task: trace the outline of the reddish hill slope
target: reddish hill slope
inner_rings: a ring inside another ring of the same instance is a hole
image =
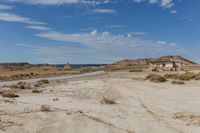
[[[114,67],[117,68],[126,67],[138,65],[139,66],[143,65],[147,65],[152,62],[155,61],[171,61],[180,62],[184,64],[182,65],[195,65],[196,63],[192,61],[186,59],[180,56],[163,56],[161,57],[153,59],[151,58],[144,59],[128,60],[124,60],[115,62],[106,66],[110,67]]]

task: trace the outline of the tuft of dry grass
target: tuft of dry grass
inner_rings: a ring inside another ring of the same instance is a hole
[[[40,85],[45,84],[49,84],[49,80],[45,79],[44,79],[42,80],[41,80],[37,82],[39,86]]]
[[[200,80],[200,73],[198,73],[197,75],[196,73],[195,80]]]
[[[116,104],[117,102],[121,97],[120,93],[115,89],[106,89],[101,95],[100,103],[103,104]]]
[[[144,70],[140,69],[133,69],[129,70],[129,72],[142,72]]]
[[[164,78],[169,79],[179,79],[179,74],[178,73],[175,73],[171,74],[166,74],[165,73]]]
[[[188,81],[193,80],[191,79],[195,79],[196,75],[195,74],[190,72],[185,72],[187,73],[182,74],[179,76],[179,80]]]
[[[51,110],[49,105],[41,105],[40,110],[42,112],[50,112]]]
[[[16,98],[20,96],[12,92],[9,92],[7,93],[2,94],[2,97],[12,98]]]
[[[157,83],[166,82],[166,79],[162,76],[155,74],[151,74],[147,76],[146,75],[146,80],[150,80],[152,82]]]
[[[25,82],[18,82],[18,83],[11,86],[10,87],[10,88],[15,89],[31,89],[32,88],[31,85]]]
[[[41,93],[42,91],[35,89],[31,91],[33,92],[31,93]]]
[[[164,77],[168,79],[172,79],[185,81],[189,81],[195,79],[196,80],[200,80],[200,73],[194,74],[196,73],[189,72],[187,72],[183,74],[177,74],[179,73],[173,74],[165,74]]]
[[[182,81],[175,81],[175,80],[171,82],[173,84],[182,85],[186,84]]]

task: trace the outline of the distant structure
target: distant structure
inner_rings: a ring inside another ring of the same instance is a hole
[[[127,60],[128,59],[124,60],[118,61],[111,64],[106,65],[107,68],[117,69],[126,68],[139,68],[143,69],[148,68],[154,71],[159,71],[157,72],[166,71],[179,71],[184,69],[186,65],[187,66],[193,66],[198,65],[195,62],[188,60],[178,55],[171,55],[167,56],[162,56],[158,58],[147,58],[143,59]]]
[[[150,63],[150,69],[153,71],[161,72],[162,71],[180,71],[184,69],[182,69],[183,63],[174,61],[154,61]]]

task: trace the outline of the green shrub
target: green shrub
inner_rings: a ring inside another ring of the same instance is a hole
[[[8,93],[6,93],[2,94],[2,97],[12,98],[16,98],[20,96],[14,93],[10,92]]]
[[[173,81],[170,83],[180,85],[186,84],[182,81]]]
[[[151,74],[147,76],[146,79],[151,81],[152,82],[158,83],[162,82],[166,82],[166,79],[163,77],[159,75],[155,74]]]

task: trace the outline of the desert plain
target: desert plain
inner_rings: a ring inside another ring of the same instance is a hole
[[[15,89],[15,93],[20,97],[10,98],[0,96],[0,132],[5,133],[95,133],[93,132],[100,133],[200,133],[200,82],[196,80],[186,81],[184,85],[176,84],[172,84],[170,80],[162,83],[155,83],[148,80],[144,80],[146,76],[153,72],[145,71],[140,72],[118,71],[116,72],[94,72],[93,74],[79,75],[63,78],[49,79],[48,83],[38,86],[37,93],[29,89]],[[9,91],[9,82],[0,82],[1,91]],[[26,80],[27,84],[33,86],[39,81],[33,80]]]

